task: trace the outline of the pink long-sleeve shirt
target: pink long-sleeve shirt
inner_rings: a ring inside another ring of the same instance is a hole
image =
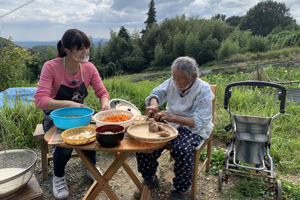
[[[34,96],[34,100],[36,107],[47,111],[47,105],[49,101],[55,97],[61,85],[62,80],[63,78],[63,85],[70,87],[78,87],[82,82],[81,70],[79,70],[77,74],[73,76],[67,73],[64,68],[60,61],[60,57],[46,62],[43,67],[41,74],[40,79],[37,85],[37,90]],[[104,97],[109,97],[108,92],[104,86],[100,76],[95,66],[92,63],[88,62],[86,63],[81,63],[83,77],[86,88],[90,86],[94,89],[96,96],[100,99]],[[75,85],[72,84],[72,80],[78,79],[78,83]]]

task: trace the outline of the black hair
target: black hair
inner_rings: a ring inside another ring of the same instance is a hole
[[[57,56],[60,57],[64,57],[67,55],[65,51],[63,50],[66,48],[72,50],[76,46],[78,51],[81,48],[82,44],[86,47],[84,48],[89,48],[90,44],[90,40],[85,33],[77,29],[68,29],[64,34],[61,40],[58,41],[57,46]]]

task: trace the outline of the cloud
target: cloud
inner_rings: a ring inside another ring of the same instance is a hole
[[[70,28],[77,28],[83,30],[86,34],[95,37],[102,37],[109,38],[109,30],[118,31],[122,25],[131,32],[135,30],[141,31],[145,26],[144,22],[147,18],[148,7],[151,0],[74,0],[70,1],[54,0],[35,0],[35,1],[19,9],[0,19],[0,37],[8,38],[10,35],[16,40],[26,39],[31,40],[58,40],[66,30]],[[241,16],[246,14],[249,9],[257,4],[260,0],[249,0],[245,1],[237,0],[155,0],[156,16],[158,23],[162,22],[166,18],[170,18],[182,15],[184,12],[187,17],[194,16],[208,19],[217,14],[223,14],[229,17],[233,15]],[[10,12],[28,2],[30,0],[0,0],[0,16]],[[291,15],[299,24],[300,20],[300,14],[298,6],[298,0],[286,0],[285,3],[287,7],[291,8]]]

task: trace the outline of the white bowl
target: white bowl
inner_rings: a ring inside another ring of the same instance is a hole
[[[121,110],[109,110],[105,111],[102,111],[95,114],[93,118],[96,123],[96,126],[100,126],[108,124],[115,124],[124,126],[126,128],[131,125],[133,120],[135,119],[136,115],[133,113],[129,111]],[[126,115],[130,117],[130,120],[125,121],[121,122],[109,123],[111,122],[103,122],[104,118],[108,117],[116,114]]]

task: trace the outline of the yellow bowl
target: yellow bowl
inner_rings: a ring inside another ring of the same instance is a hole
[[[95,128],[94,127],[86,126],[80,126],[82,127],[77,127],[66,130],[62,132],[61,136],[63,140],[66,144],[75,145],[82,145],[90,143],[96,140]],[[85,131],[92,132],[92,135],[88,136],[89,135],[85,134]],[[76,137],[77,136],[79,137]]]

